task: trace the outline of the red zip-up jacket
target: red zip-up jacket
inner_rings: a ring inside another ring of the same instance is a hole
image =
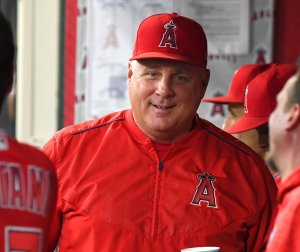
[[[290,176],[282,182],[279,187],[278,198],[279,205],[278,206],[278,212],[275,221],[274,227],[270,237],[269,243],[267,247],[267,251],[270,252],[296,251],[300,251],[300,167],[298,167]]]
[[[135,124],[130,109],[108,115],[98,119],[68,127],[60,131],[45,145],[44,150],[54,163],[57,169],[59,184],[59,196],[55,221],[56,230],[52,236],[52,248],[59,236],[60,252],[66,251],[137,252],[175,252],[187,247],[210,246],[220,246],[222,252],[261,251],[276,199],[276,187],[273,179],[262,159],[242,143],[208,122],[197,117],[194,129],[173,144],[163,160],[159,159],[151,139],[141,132]]]
[[[9,136],[2,130],[0,130],[0,252],[17,251],[44,252],[48,251],[48,241],[52,220],[52,216],[55,208],[57,189],[55,171],[52,164],[43,152],[29,145],[18,142]]]

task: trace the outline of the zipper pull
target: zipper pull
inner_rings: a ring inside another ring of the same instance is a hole
[[[162,160],[159,160],[158,168],[160,172],[161,171],[163,170],[163,164]]]

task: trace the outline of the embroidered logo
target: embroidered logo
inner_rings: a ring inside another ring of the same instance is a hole
[[[200,182],[197,188],[193,198],[191,204],[201,206],[203,202],[205,202],[207,207],[217,208],[216,196],[215,193],[216,189],[215,189],[213,184],[216,180],[216,178],[208,173],[206,172],[202,174],[198,174],[197,176],[200,180]]]
[[[213,117],[219,115],[223,117],[225,117],[224,107],[222,106],[225,104],[217,103],[213,103],[212,112],[211,110],[210,116]],[[222,96],[225,94],[220,93],[222,92],[219,92],[219,91],[215,93],[214,97]]]
[[[262,49],[258,49],[260,50],[257,50],[257,58],[256,63],[261,63],[265,64],[266,63],[266,59],[264,58],[266,58],[265,53],[266,55],[266,50]]]
[[[177,27],[173,22],[173,20],[169,21],[171,22],[165,24],[164,26],[165,30],[165,33],[164,33],[160,43],[159,46],[160,47],[167,47],[168,44],[171,48],[177,48],[176,37],[175,31],[177,28]]]

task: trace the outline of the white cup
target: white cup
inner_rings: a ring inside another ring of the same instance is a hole
[[[189,248],[181,249],[181,252],[220,252],[220,247],[191,247],[193,248]]]

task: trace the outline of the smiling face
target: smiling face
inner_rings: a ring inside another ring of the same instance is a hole
[[[202,68],[179,62],[166,60],[154,59],[146,59],[142,60],[129,62],[128,75],[129,96],[132,108],[133,116],[135,122],[140,129],[153,140],[163,142],[172,142],[188,132],[192,127],[193,120],[199,105],[205,93],[209,78],[209,70]]]

